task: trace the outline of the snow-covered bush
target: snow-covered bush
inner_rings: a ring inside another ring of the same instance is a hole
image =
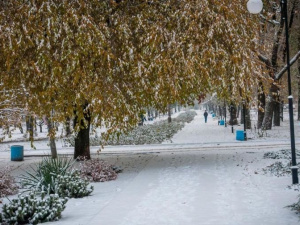
[[[274,152],[268,152],[264,154],[264,158],[267,159],[273,159],[280,160],[273,163],[265,168],[263,168],[263,172],[266,174],[269,174],[274,175],[279,177],[281,176],[285,176],[291,174],[291,151],[288,149],[284,149],[286,150],[282,150]],[[300,157],[300,152],[298,151],[296,151],[296,156],[297,158]],[[298,165],[299,166],[300,166],[299,162]]]
[[[277,159],[287,159],[291,160],[291,150],[289,149],[284,149],[286,150],[282,150],[274,152],[268,152],[264,154],[264,158]],[[299,158],[300,158],[300,151],[296,150],[296,157]]]
[[[173,119],[173,121],[180,122],[185,122],[190,123],[194,118],[197,114],[195,111],[187,111],[184,113],[179,114],[176,118]]]
[[[4,197],[8,195],[16,194],[18,190],[18,186],[16,185],[14,177],[13,178],[10,174],[10,167],[6,167],[0,170],[0,198]]]
[[[276,162],[265,168],[263,168],[263,170],[265,174],[270,174],[279,177],[287,175],[291,173],[290,164],[291,163],[285,163],[285,164],[279,161]]]
[[[84,160],[84,161],[80,163],[80,168],[81,176],[90,180],[90,181],[97,182],[102,182],[106,181],[115,180],[117,177],[117,173],[121,170],[108,164],[102,160],[96,159],[92,159],[90,160]]]
[[[57,194],[53,194],[46,196],[45,191],[41,191],[41,196],[38,196],[36,192],[30,192],[25,195],[19,195],[17,199],[11,200],[9,204],[4,204],[3,206],[1,215],[3,224],[36,224],[45,222],[58,220],[61,216],[62,211],[65,209],[65,205],[68,199],[64,198],[60,198]]]
[[[89,195],[93,191],[93,187],[88,188],[89,182],[86,180],[81,178],[80,172],[75,170],[71,170],[74,161],[73,159],[61,158],[54,159],[50,158],[43,158],[42,162],[39,163],[36,169],[32,168],[33,172],[27,171],[25,175],[21,176],[21,183],[24,188],[31,190],[41,191],[46,190],[50,194],[57,194],[62,197],[77,198],[83,197]]]
[[[294,203],[295,204],[289,205],[287,207],[292,209],[290,210],[297,211],[295,212],[299,214],[300,212],[300,196],[297,197],[299,197],[298,202]]]
[[[59,175],[64,175],[71,170],[74,160],[70,158],[70,159],[64,157],[55,159],[49,158],[51,157],[47,157],[42,159],[42,161],[38,164],[36,168],[31,167],[33,172],[27,171],[26,170],[26,174],[21,176],[21,183],[24,188],[33,190],[42,191],[43,188],[47,187],[47,189],[50,189],[50,193],[55,193],[55,189],[54,178]]]
[[[173,119],[171,123],[168,123],[166,120],[157,122],[156,123],[137,127],[127,133],[124,133],[118,136],[110,136],[108,140],[104,141],[99,137],[90,137],[90,146],[98,146],[102,144],[105,145],[131,145],[154,144],[159,144],[166,140],[170,140],[176,133],[184,127],[184,123],[188,123],[192,121],[197,114],[195,111],[188,111],[183,113],[182,113],[177,117]],[[72,136],[67,139],[63,140],[71,146],[74,146],[75,142],[74,136]]]
[[[79,171],[72,171],[74,172],[67,173],[64,175],[58,175],[54,177],[53,178],[53,182],[55,186],[55,193],[57,193],[60,197],[79,198],[87,196],[93,191],[94,187],[92,186],[91,185],[88,189],[89,181],[86,179],[82,179]]]

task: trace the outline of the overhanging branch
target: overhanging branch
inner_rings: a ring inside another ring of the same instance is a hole
[[[287,65],[285,65],[281,70],[281,71],[276,74],[275,79],[275,80],[279,80],[287,70]],[[300,56],[300,50],[290,61],[290,66],[292,66],[297,60]]]

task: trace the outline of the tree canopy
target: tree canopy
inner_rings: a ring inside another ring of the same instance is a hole
[[[261,75],[259,62],[256,58],[258,27],[257,20],[246,11],[246,1],[230,0],[203,0],[121,0],[117,1],[109,0],[16,0],[16,1],[0,1],[0,68],[1,82],[8,88],[21,87],[28,96],[26,103],[28,110],[39,116],[46,115],[55,121],[65,121],[66,117],[73,117],[75,113],[79,119],[85,118],[87,111],[91,117],[91,122],[97,126],[104,125],[111,130],[121,130],[136,124],[139,109],[146,106],[164,107],[169,103],[177,101],[184,103],[190,98],[195,98],[201,93],[214,93],[225,98],[240,100],[252,91]]]

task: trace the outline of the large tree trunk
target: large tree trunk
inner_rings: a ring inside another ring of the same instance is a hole
[[[265,112],[265,103],[266,105],[265,98],[265,94],[264,92],[262,83],[260,81],[259,85],[258,98],[258,114],[257,127],[259,130],[262,126],[263,121]]]
[[[66,136],[69,136],[71,134],[71,130],[70,123],[71,121],[69,116],[68,118],[67,116],[65,125],[66,127]]]
[[[46,117],[45,120],[47,124],[49,137],[50,147],[51,152],[51,156],[53,159],[57,158],[57,152],[55,140],[54,129],[55,129],[52,123],[49,119],[50,118]]]
[[[242,108],[240,105],[239,107],[241,116],[240,123],[240,124],[244,124],[245,123],[244,118],[244,112],[245,114],[244,110],[245,108],[242,104]]]
[[[273,125],[276,126],[280,126],[281,110],[281,104],[279,100],[279,98],[276,102],[275,100],[274,107],[274,121]]]
[[[34,125],[34,118],[31,116],[26,116],[26,129],[29,134],[29,139],[32,143],[34,139],[34,137],[33,139]]]
[[[168,123],[171,123],[172,122],[171,113],[171,104],[168,104]]]
[[[251,129],[251,120],[250,111],[249,107],[246,107],[245,111],[246,115],[245,117],[246,121],[246,129]]]
[[[281,14],[280,25],[276,33],[275,32],[275,37],[272,49],[271,61],[267,59],[265,59],[259,58],[262,59],[265,63],[268,68],[269,66],[269,71],[270,77],[274,79],[275,77],[275,72],[277,71],[278,67],[278,54],[284,26],[284,21],[282,16]],[[277,96],[279,92],[278,93],[279,88],[273,83],[270,88],[269,91],[266,101],[265,109],[265,113],[263,121],[261,128],[264,130],[270,130],[272,127],[272,123],[275,104],[276,99],[278,98],[273,95]],[[276,15],[275,11],[272,18],[276,20]]]
[[[272,129],[272,125],[273,115],[275,104],[275,100],[277,93],[278,88],[277,87],[276,85],[272,84],[267,98],[266,101],[265,115],[263,121],[261,129],[266,130],[270,130]]]
[[[237,109],[236,105],[231,104],[230,107],[229,111],[230,113],[229,125],[236,125],[238,124],[237,115]]]
[[[90,117],[89,113],[85,113],[85,118],[78,121],[78,117],[76,116],[75,115],[74,122],[74,128],[79,122],[80,124],[80,129],[75,138],[75,144],[74,155],[74,159],[81,160],[88,159],[92,158],[90,156],[90,143],[89,139],[90,123],[91,118]]]

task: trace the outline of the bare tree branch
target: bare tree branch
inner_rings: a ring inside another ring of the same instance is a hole
[[[287,65],[285,65],[281,70],[281,71],[276,74],[275,79],[275,80],[279,80],[287,70]],[[300,56],[300,50],[290,61],[290,66],[292,66],[297,60]]]

